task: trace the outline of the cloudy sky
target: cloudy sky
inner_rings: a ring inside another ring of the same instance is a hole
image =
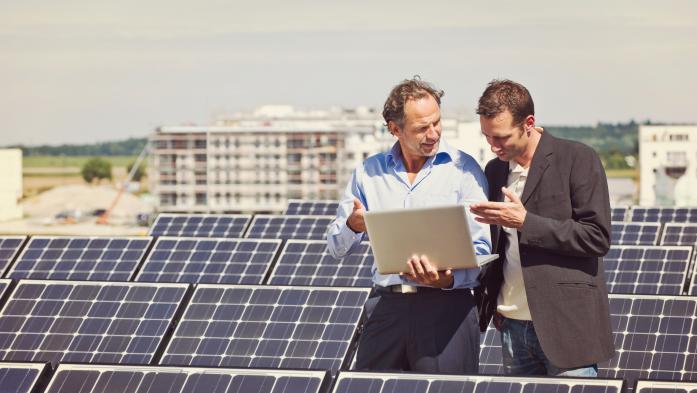
[[[444,108],[471,114],[479,94],[490,79],[504,77],[523,82],[535,97],[538,123],[564,125],[627,121],[697,122],[697,1],[595,0],[571,3],[555,1],[507,1],[472,3],[461,1],[298,0],[292,1],[180,0],[60,0],[2,0],[0,16],[0,144],[87,143],[148,135],[156,126],[188,123],[207,124],[218,115],[252,109],[261,104],[292,104],[302,108],[363,105],[379,107],[393,84],[416,73],[445,90]]]

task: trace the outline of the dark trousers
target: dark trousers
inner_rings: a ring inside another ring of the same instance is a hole
[[[368,317],[359,341],[356,363],[356,369],[382,371],[394,370],[430,373],[474,374],[478,372],[480,340],[477,312],[470,289],[446,291],[433,289],[428,291],[410,294],[378,292],[366,302],[365,310]]]

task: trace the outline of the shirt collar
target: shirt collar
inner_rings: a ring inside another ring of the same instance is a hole
[[[457,150],[446,143],[443,137],[441,137],[438,150],[432,160],[433,164],[439,164],[451,161],[457,156]],[[400,160],[402,156],[399,141],[396,141],[386,155],[385,160],[387,166],[396,166],[398,160]]]
[[[527,173],[528,169],[529,168],[525,168],[517,163],[515,160],[511,160],[508,162],[509,166],[509,171],[510,173],[519,174]]]

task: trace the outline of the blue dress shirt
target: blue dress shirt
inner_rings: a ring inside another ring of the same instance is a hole
[[[429,157],[417,175],[413,183],[409,182],[406,169],[401,154],[399,142],[395,143],[389,152],[380,153],[366,159],[363,164],[354,170],[351,180],[341,198],[336,218],[328,228],[327,236],[329,252],[336,258],[344,258],[364,237],[365,233],[355,233],[345,224],[353,209],[353,198],[358,198],[367,210],[377,210],[459,204],[467,207],[472,203],[486,201],[488,185],[482,169],[474,159],[465,153],[450,146],[441,138],[438,151],[434,156]],[[468,215],[473,244],[477,255],[491,254],[491,245],[489,226],[475,221],[472,215]],[[454,279],[453,288],[471,288],[477,285],[478,268],[453,270]],[[400,284],[419,285],[405,277],[401,278],[398,274],[380,275],[373,264],[372,269],[374,284],[381,286]]]

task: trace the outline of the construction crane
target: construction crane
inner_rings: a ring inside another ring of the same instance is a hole
[[[133,165],[126,178],[122,183],[120,188],[110,207],[101,215],[97,219],[97,224],[108,224],[109,217],[111,213],[118,203],[127,186],[131,181],[136,172],[147,155],[149,148],[148,141],[146,144]]]

